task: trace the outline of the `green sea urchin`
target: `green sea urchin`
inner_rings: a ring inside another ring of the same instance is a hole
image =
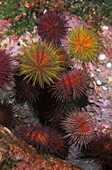
[[[85,28],[82,26],[78,27],[75,27],[77,28],[71,30],[68,34],[67,47],[73,57],[79,60],[81,60],[81,62],[95,61],[96,57],[96,53],[98,52],[99,42],[99,41],[96,34],[91,30],[87,28]]]
[[[19,68],[20,70],[20,75],[25,75],[24,79],[27,79],[29,83],[30,80],[34,83],[31,85],[35,86],[36,82],[38,82],[40,86],[40,87],[44,88],[44,84],[46,83],[46,84],[50,85],[51,82],[53,82],[53,79],[57,79],[59,78],[58,76],[60,72],[61,71],[65,68],[62,66],[64,61],[60,59],[62,58],[57,54],[58,49],[56,49],[50,42],[50,45],[47,45],[45,42],[45,40],[42,44],[40,41],[36,44],[32,43],[30,47],[25,49],[23,56],[19,57],[18,59],[20,62]]]

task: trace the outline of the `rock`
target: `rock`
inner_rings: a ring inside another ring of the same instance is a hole
[[[50,156],[38,154],[37,153],[35,149],[19,139],[8,129],[6,127],[0,126],[0,169],[5,169],[3,168],[10,170],[10,169],[15,170],[19,170],[23,169],[28,170],[66,170],[80,170],[83,168],[79,168],[74,166],[70,163],[64,160],[59,159],[52,156]]]

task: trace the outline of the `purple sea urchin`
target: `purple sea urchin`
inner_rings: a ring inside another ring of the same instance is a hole
[[[52,129],[48,126],[44,126],[44,128],[41,124],[37,123],[36,125],[25,126],[19,130],[19,134],[18,132],[20,138],[25,141],[29,144],[34,145],[32,146],[36,147],[37,151],[41,151],[39,152],[43,153],[57,155],[63,151],[64,143],[64,141],[62,137],[56,130]]]
[[[96,57],[96,53],[98,52],[99,42],[99,41],[96,34],[91,30],[87,29],[89,28],[85,28],[82,26],[76,28],[71,30],[68,34],[68,41],[67,45],[68,49],[73,57],[77,59],[83,61],[81,62],[95,61]]]
[[[68,27],[67,24],[67,20],[65,20],[65,18],[61,16],[62,15],[58,13],[60,12],[47,11],[49,12],[47,12],[40,17],[38,22],[37,25],[38,33],[42,39],[43,40],[45,39],[47,43],[53,42],[56,45],[60,43],[60,39],[64,38],[66,36]]]
[[[55,83],[52,87],[53,91],[53,96],[58,100],[62,102],[68,102],[73,100],[80,99],[84,96],[89,88],[90,79],[86,72],[84,70],[80,69],[75,69],[77,70],[73,70],[64,72],[63,73],[58,81],[56,82]]]
[[[23,80],[24,77],[22,76],[16,76],[15,79],[15,97],[17,102],[20,103],[24,103],[26,101],[30,103],[32,102],[36,102],[36,99],[38,99],[39,93],[39,87],[35,86],[34,88],[31,83],[32,82],[27,83],[27,80]]]
[[[20,61],[20,65],[18,66],[20,70],[20,75],[25,75],[25,78],[23,78],[28,80],[28,82],[31,81],[34,83],[31,85],[35,86],[36,82],[39,83],[40,87],[44,88],[44,84],[46,83],[46,84],[50,85],[51,82],[53,82],[53,79],[58,79],[59,77],[58,78],[59,73],[65,68],[61,65],[65,62],[63,61],[62,61],[60,57],[57,53],[58,50],[52,46],[52,44],[51,42],[48,46],[45,42],[45,40],[42,44],[40,41],[36,44],[32,43],[31,46],[25,49],[23,56],[19,57],[18,60]]]
[[[86,112],[82,111],[81,112],[77,112],[69,113],[66,117],[62,122],[62,127],[63,127],[67,134],[65,137],[66,138],[70,137],[70,143],[73,142],[74,146],[79,146],[77,147],[82,148],[82,146],[86,147],[90,142],[94,136],[95,133],[94,132],[93,126],[91,118]]]
[[[11,57],[7,54],[6,54],[5,50],[1,50],[0,48],[0,88],[5,89],[5,85],[10,84],[10,81],[13,80],[14,80],[12,76],[13,76],[14,72],[12,65],[12,61]]]

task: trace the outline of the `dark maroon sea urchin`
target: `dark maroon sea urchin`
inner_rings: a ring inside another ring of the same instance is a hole
[[[64,102],[69,102],[75,100],[79,100],[87,96],[86,95],[87,90],[89,90],[90,78],[86,72],[82,69],[76,69],[74,70],[63,72],[63,73],[60,77],[60,79],[56,82],[55,83],[52,87],[53,93],[52,93],[55,98],[59,101]]]
[[[19,137],[23,140],[35,147],[36,147],[37,151],[40,151],[40,153],[52,154],[56,156],[58,155],[59,156],[62,151],[63,154],[64,142],[64,141],[62,137],[56,130],[52,129],[48,126],[44,126],[44,128],[41,124],[37,123],[36,125],[31,124],[30,126],[25,126],[20,129],[18,135],[19,133]]]
[[[85,155],[87,155],[87,157],[94,159],[96,163],[101,164],[103,166],[103,170],[111,170],[112,168],[112,138],[109,134],[105,134],[101,132],[100,132],[95,139],[92,140],[91,143],[90,147],[86,150],[85,151]]]
[[[14,71],[12,67],[12,60],[8,54],[6,54],[5,50],[1,50],[0,48],[0,88],[4,89],[7,87],[4,87],[8,84],[10,84],[10,81],[13,80],[14,80],[12,76],[14,73]]]
[[[30,103],[32,102],[36,102],[36,99],[38,99],[39,93],[39,89],[38,85],[34,87],[33,87],[31,82],[27,83],[27,80],[23,80],[24,76],[15,76],[15,97],[17,102],[20,103],[24,103],[26,101]]]
[[[5,103],[0,103],[0,124],[1,124],[6,127],[9,128],[11,128],[13,123],[13,120],[14,116],[13,118],[14,111],[12,105],[8,103],[4,102]]]
[[[45,39],[47,43],[49,43],[53,41],[54,44],[56,45],[60,43],[60,39],[62,39],[66,36],[68,27],[67,24],[67,20],[65,20],[65,19],[59,12],[55,11],[49,11],[47,12],[41,16],[40,17],[38,22],[37,23],[38,34],[39,34],[43,41]]]

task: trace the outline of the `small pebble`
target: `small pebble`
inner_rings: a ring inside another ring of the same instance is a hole
[[[97,80],[97,84],[100,85],[103,83],[99,80]]]
[[[112,80],[112,77],[108,77],[109,84]]]
[[[107,90],[107,87],[103,86],[103,88],[102,86],[103,90]]]
[[[46,7],[43,12],[45,14],[47,11]]]
[[[110,103],[110,101],[109,100],[105,100],[105,105],[109,105]]]
[[[107,62],[107,67],[110,68],[111,68],[111,64],[112,65],[110,61],[108,64]]]
[[[97,71],[100,72],[102,71],[98,68]]]
[[[106,57],[106,55],[104,54],[100,54],[99,57],[100,60],[104,60]]]
[[[91,77],[94,77],[94,75],[95,74],[91,73]]]
[[[108,30],[109,27],[104,25],[102,28],[104,29],[102,30]]]

